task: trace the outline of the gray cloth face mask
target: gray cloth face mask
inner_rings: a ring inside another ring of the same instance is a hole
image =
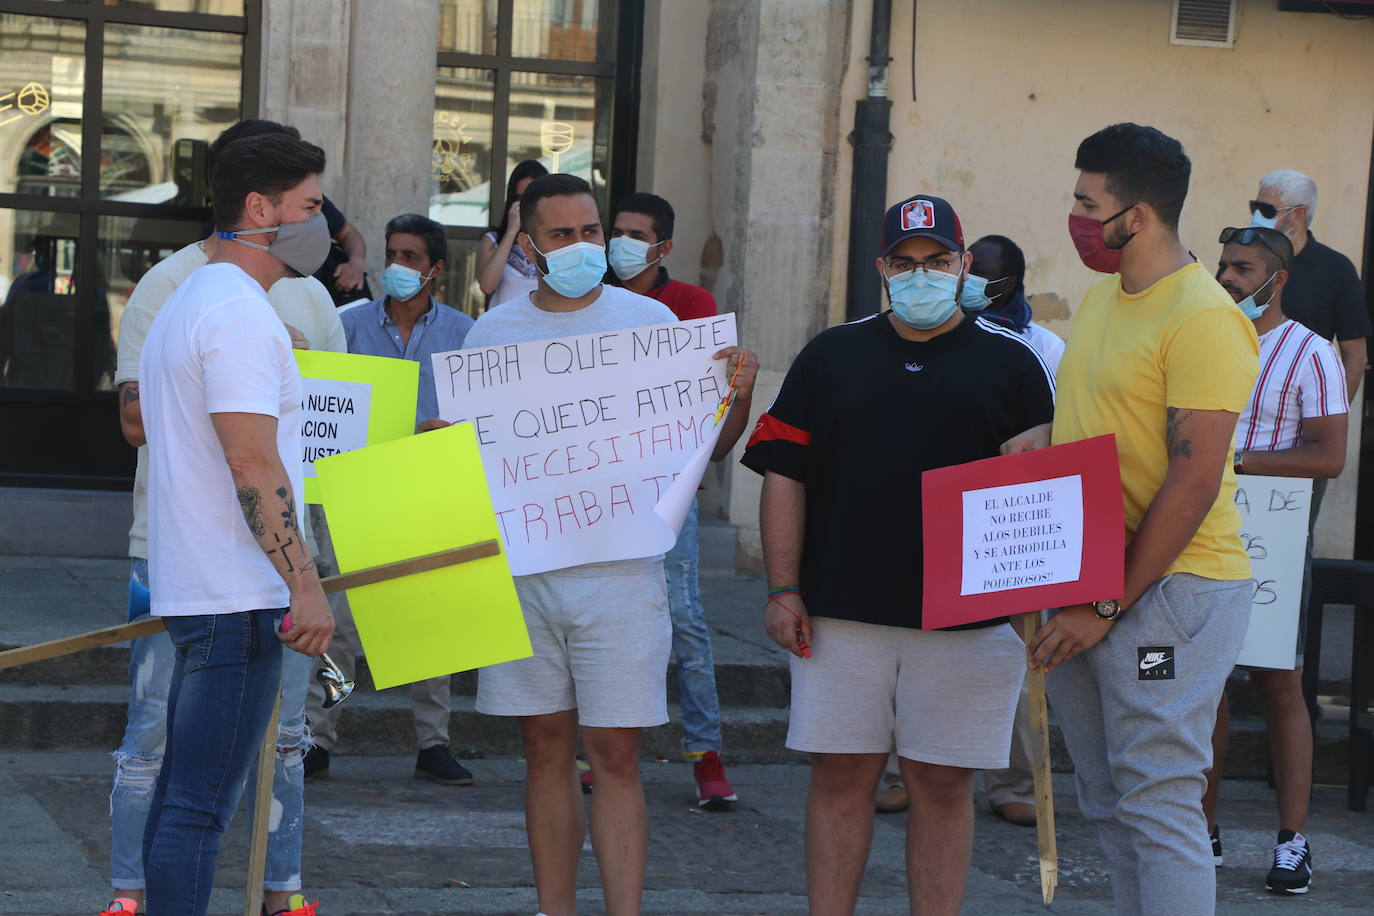
[[[330,248],[330,236],[324,214],[317,212],[307,220],[259,229],[217,232],[217,237],[234,241],[240,244],[266,251],[303,277],[313,275],[323,264]],[[262,234],[277,232],[277,238],[268,246],[242,239],[238,236]]]

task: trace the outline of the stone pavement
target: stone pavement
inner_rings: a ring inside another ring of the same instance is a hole
[[[470,761],[477,785],[451,789],[412,779],[413,757],[335,756],[329,779],[308,786],[304,873],[312,898],[321,898],[325,915],[452,914],[529,916],[536,910],[523,828],[520,760],[499,758]],[[801,839],[807,768],[802,764],[737,766],[729,771],[742,800],[731,813],[706,813],[694,807],[687,766],[644,761],[651,833],[645,913],[657,914],[699,913],[772,916],[805,913]],[[107,899],[109,756],[90,751],[24,752],[0,754],[0,915],[47,916],[96,913]],[[1316,869],[1313,892],[1299,900],[1263,893],[1273,821],[1271,794],[1260,782],[1228,782],[1222,805],[1227,864],[1219,870],[1219,913],[1370,913],[1371,876],[1374,872],[1374,817],[1344,812],[1342,789],[1317,789],[1311,827]],[[979,795],[974,866],[964,912],[970,914],[1040,913],[1034,830],[1011,826],[988,814]],[[1111,913],[1110,893],[1096,841],[1076,811],[1068,776],[1056,776],[1061,880],[1051,914]],[[905,913],[903,834],[905,815],[879,815],[859,913]],[[241,810],[226,838],[211,912],[240,913],[246,854],[247,818]],[[579,874],[583,913],[602,913],[594,860],[587,850]]]

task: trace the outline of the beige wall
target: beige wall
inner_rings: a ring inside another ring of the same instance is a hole
[[[1024,247],[1037,318],[1066,337],[1071,313],[1096,275],[1081,265],[1065,230],[1074,179],[1073,158],[1079,140],[1108,123],[1127,120],[1153,125],[1181,140],[1193,163],[1191,191],[1181,224],[1181,236],[1204,265],[1215,268],[1219,228],[1248,222],[1245,202],[1255,193],[1258,176],[1279,166],[1304,170],[1318,182],[1321,198],[1313,228],[1323,240],[1360,262],[1374,113],[1374,22],[1344,20],[1332,15],[1279,13],[1273,0],[1240,0],[1234,50],[1169,45],[1170,0],[1120,0],[1108,4],[1066,0],[923,0],[894,4],[891,92],[895,141],[889,167],[889,198],[925,191],[948,197],[957,209],[969,241],[989,232],[1008,235]],[[1326,499],[1317,552],[1328,556],[1350,556],[1357,466],[1353,459]],[[855,5],[844,108],[845,130],[852,128],[852,101],[862,92],[870,2]],[[836,218],[830,321],[843,319],[847,213]],[[850,152],[842,145],[838,200],[847,212]],[[913,6],[916,10],[915,101],[913,101],[911,42]],[[1359,433],[1351,428],[1352,455]]]

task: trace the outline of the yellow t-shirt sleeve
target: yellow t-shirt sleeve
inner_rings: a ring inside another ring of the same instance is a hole
[[[1223,410],[1238,414],[1242,413],[1252,393],[1258,372],[1258,342],[1251,323],[1238,309],[1209,308],[1182,322],[1168,341],[1163,354],[1166,385],[1166,406],[1200,410]]]

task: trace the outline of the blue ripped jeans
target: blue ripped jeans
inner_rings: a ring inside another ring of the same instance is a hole
[[[114,783],[111,798],[111,886],[117,890],[145,889],[142,847],[146,822],[165,748],[168,696],[176,655],[175,647],[167,634],[160,633],[132,641],[129,675],[131,689],[126,729],[120,749],[115,753]],[[301,889],[301,846],[304,798],[303,757],[309,746],[304,707],[307,687],[315,661],[288,649],[282,655],[282,706],[277,742],[277,760],[273,787],[275,828],[269,835],[264,888],[269,891],[293,891]],[[147,561],[135,558],[131,563],[129,619],[140,619],[150,614]],[[250,799],[254,780],[248,779]]]
[[[673,633],[673,650],[678,678],[684,749],[689,757],[696,757],[706,751],[719,751],[721,747],[720,713],[709,628],[706,622],[699,584],[698,565],[699,551],[698,506],[694,498],[674,548],[665,555],[664,562]]]

